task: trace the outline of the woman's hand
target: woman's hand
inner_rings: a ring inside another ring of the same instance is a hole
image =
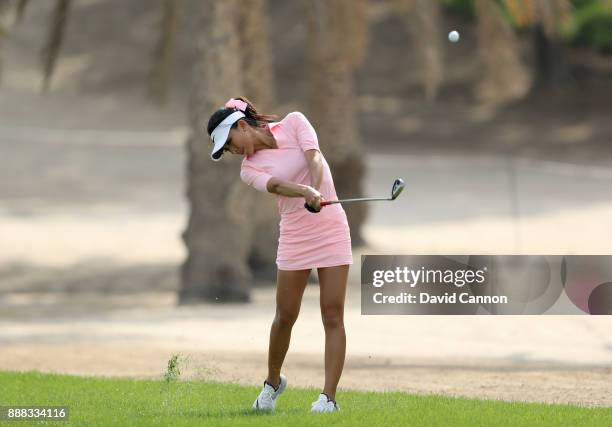
[[[317,190],[310,186],[306,186],[304,190],[304,198],[307,204],[314,208],[317,212],[321,210],[321,206],[320,203],[324,200],[321,193]]]

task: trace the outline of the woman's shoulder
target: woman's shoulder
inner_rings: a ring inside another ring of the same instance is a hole
[[[285,115],[285,116],[279,123],[283,125],[295,128],[300,128],[304,124],[309,122],[306,116],[302,112],[298,111],[292,111]]]
[[[299,111],[292,111],[285,116],[285,119],[292,120],[296,120],[300,121],[307,120],[306,116],[301,112]]]
[[[293,111],[288,113],[279,121],[273,123],[282,123],[291,122],[297,120],[307,120],[305,115],[302,112],[298,111]]]

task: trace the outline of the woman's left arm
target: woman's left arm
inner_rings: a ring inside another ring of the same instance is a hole
[[[322,156],[319,150],[315,149],[309,149],[304,152],[308,163],[311,177],[311,187],[319,190],[323,174],[323,165]]]

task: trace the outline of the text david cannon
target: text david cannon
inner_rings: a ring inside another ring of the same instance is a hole
[[[480,304],[508,304],[508,297],[505,295],[498,295],[476,296],[468,293],[452,294],[446,293],[440,296],[435,295],[431,295],[425,292],[419,293],[418,303],[425,304],[453,304],[457,303]],[[379,304],[413,304],[417,303],[417,295],[404,292],[398,295],[384,295],[380,292],[373,294],[373,302]]]

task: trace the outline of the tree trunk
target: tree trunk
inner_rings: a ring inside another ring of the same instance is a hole
[[[520,58],[520,52],[516,35],[503,15],[497,2],[489,0],[475,0],[474,4],[478,23],[478,47],[481,60],[483,64],[484,75],[478,88],[480,100],[493,104],[501,104],[524,96],[529,89],[529,76]]]
[[[6,16],[8,13],[10,2],[9,0],[0,0],[0,85],[2,81],[3,62],[2,57],[3,43],[7,33],[8,33],[8,25],[6,22]]]
[[[63,38],[67,24],[71,4],[71,0],[56,0],[56,5],[54,9],[51,24],[45,45],[42,51],[43,73],[43,91],[49,91],[51,79],[52,78],[59,53],[63,42]]]
[[[16,12],[16,20],[17,22],[21,22],[25,14],[25,12],[29,2],[29,0],[19,0],[16,7],[17,7]]]
[[[533,46],[531,95],[535,94],[540,91],[564,87],[574,82],[563,41],[561,39],[561,29],[567,25],[571,25],[573,18],[573,7],[570,0],[505,0],[506,10],[518,28],[529,28]]]
[[[244,95],[254,102],[260,112],[267,113],[273,112],[275,104],[274,81],[270,43],[268,29],[267,9],[268,0],[251,0],[247,6],[239,9],[240,48],[244,89]],[[276,197],[262,194],[245,185],[241,187],[242,196],[248,200],[252,214],[252,223],[254,227],[249,254],[249,266],[254,276],[259,279],[275,280],[277,272],[276,257],[279,234],[279,219],[277,209]]]
[[[367,26],[365,12],[366,2],[362,0],[348,2],[343,0],[306,0],[309,20],[309,35],[308,40],[310,91],[310,111],[308,115],[319,136],[319,143],[331,168],[338,198],[359,197],[363,195],[362,184],[366,172],[362,146],[359,140],[359,132],[356,107],[357,101],[354,91],[354,72],[364,57],[367,35]],[[352,245],[357,246],[364,243],[361,232],[361,227],[366,218],[367,210],[367,203],[353,203],[344,206],[351,231]]]
[[[180,20],[180,12],[181,0],[162,0],[161,4],[162,8],[162,15],[159,34],[159,39],[156,45],[153,57],[153,65],[149,79],[149,91],[154,100],[161,105],[165,105],[167,101],[170,82],[172,81],[172,68],[174,57],[176,35]]]
[[[559,41],[548,37],[542,25],[538,23],[533,31],[534,58],[533,81],[531,89],[532,92],[562,88],[572,84],[574,81],[567,58],[564,45]]]
[[[574,79],[571,72],[566,50],[560,36],[560,29],[572,19],[572,6],[569,0],[558,0],[552,1],[536,0],[536,24],[533,30],[534,62],[532,93],[542,90],[558,89],[566,87],[574,83]]]
[[[221,162],[213,162],[210,158],[211,143],[206,131],[207,121],[211,113],[220,108],[227,99],[242,91],[238,32],[235,18],[239,0],[207,0],[201,2],[199,12],[202,16],[195,35],[197,52],[193,87],[190,103],[190,118],[191,134],[187,142],[188,157],[187,180],[187,195],[190,205],[189,222],[182,236],[189,254],[182,267],[179,304],[197,303],[203,301],[221,302],[230,301],[248,301],[250,274],[246,263],[249,246],[250,219],[246,217],[248,210],[235,195],[239,186],[245,186],[239,179],[239,160],[226,155]]]
[[[419,64],[421,80],[426,100],[430,102],[434,102],[443,80],[443,67],[441,37],[442,31],[440,5],[438,0],[394,0],[393,5],[396,11],[405,19],[409,29]]]

